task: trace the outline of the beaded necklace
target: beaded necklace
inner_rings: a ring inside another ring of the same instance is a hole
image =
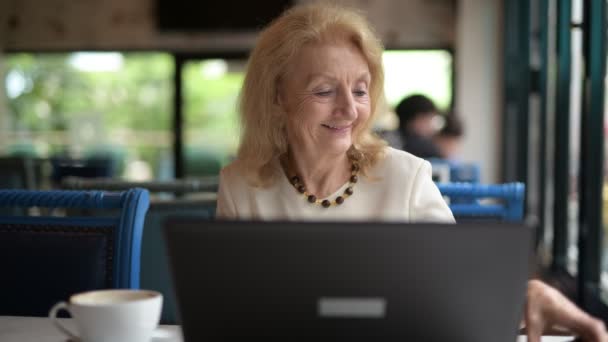
[[[349,181],[349,185],[344,191],[342,195],[338,196],[333,200],[331,201],[327,199],[323,200],[318,199],[314,194],[308,192],[305,186],[298,175],[292,174],[290,177],[290,182],[297,191],[311,204],[320,205],[325,208],[329,208],[331,206],[335,206],[339,205],[343,203],[345,199],[353,195],[353,188],[355,184],[359,180],[357,174],[359,170],[359,165],[353,160],[351,167],[351,175]]]

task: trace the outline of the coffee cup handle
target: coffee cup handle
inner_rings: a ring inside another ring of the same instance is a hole
[[[52,307],[49,313],[49,317],[52,321],[56,328],[62,332],[67,336],[72,339],[76,341],[80,341],[80,338],[64,326],[60,322],[57,317],[57,315],[61,310],[65,310],[70,313],[68,304],[65,301],[59,302]]]

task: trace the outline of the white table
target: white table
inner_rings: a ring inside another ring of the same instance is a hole
[[[64,342],[68,341],[67,337],[58,331],[48,318],[40,317],[27,317],[5,316],[0,316],[0,342]],[[175,325],[161,325],[158,330],[158,335],[162,335],[162,338],[153,338],[152,342],[182,342],[183,340],[180,327]],[[68,328],[74,328],[72,319],[61,319]]]
[[[48,318],[30,317],[0,316],[0,341],[5,342],[67,342],[66,337],[59,332],[52,324]],[[182,342],[183,340],[180,327],[173,325],[162,325],[158,328],[164,333],[165,337],[161,338],[154,338],[152,342]],[[572,337],[556,336],[546,336],[542,338],[542,342],[559,342],[572,341]],[[73,327],[71,319],[64,319],[67,326]],[[526,342],[526,337],[520,336],[516,342]]]

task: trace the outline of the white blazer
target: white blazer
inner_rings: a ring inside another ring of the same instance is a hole
[[[369,172],[369,177],[359,176],[359,180],[353,187],[354,193],[340,205],[327,208],[307,202],[306,198],[293,187],[277,162],[277,178],[271,186],[264,188],[250,186],[239,173],[234,164],[228,165],[221,171],[217,202],[217,217],[225,219],[260,220],[306,220],[329,221],[365,220],[400,221],[454,222],[454,218],[444,199],[432,180],[430,163],[406,152],[387,147],[385,158],[379,161]],[[349,184],[347,183],[326,199],[332,200],[343,192]]]

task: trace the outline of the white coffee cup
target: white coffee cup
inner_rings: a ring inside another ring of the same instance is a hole
[[[147,290],[136,290],[120,289],[118,290],[98,290],[76,294],[70,297],[69,302],[60,302],[54,305],[50,311],[49,316],[56,327],[62,332],[75,341],[92,342],[149,342],[159,322],[163,297],[159,292]],[[57,318],[57,313],[62,310],[67,310],[75,322],[79,335],[66,328]]]

